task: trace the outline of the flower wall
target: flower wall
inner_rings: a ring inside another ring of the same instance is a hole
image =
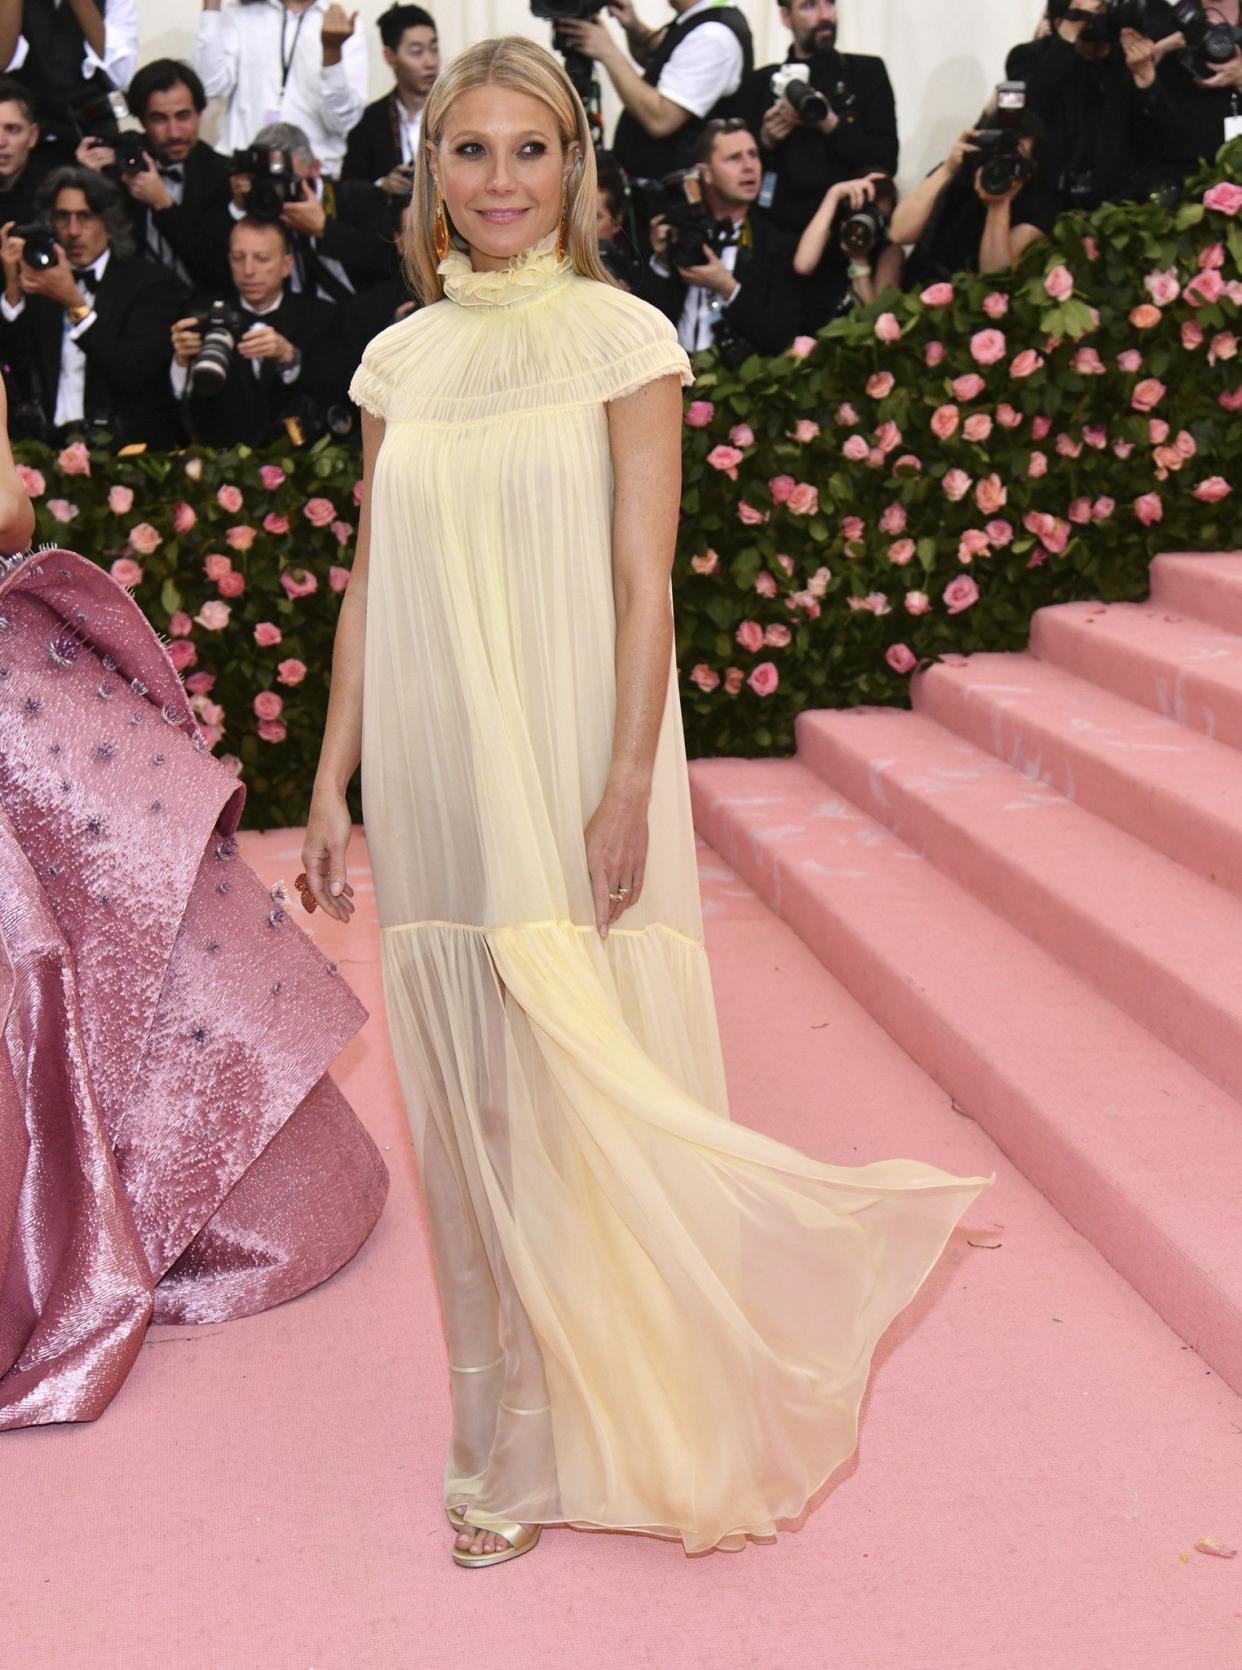
[[[683,510],[674,577],[683,706],[690,754],[789,751],[802,707],[904,702],[912,669],[936,657],[1022,646],[1035,608],[1076,598],[1133,599],[1145,595],[1149,560],[1161,549],[1220,549],[1241,545],[1242,369],[1238,362],[1242,255],[1242,140],[1227,148],[1176,207],[1121,205],[1070,217],[1014,271],[988,279],[973,275],[911,295],[891,294],[775,360],[753,358],[734,372],[701,355],[685,412]],[[19,463],[39,513],[38,538],[71,545],[112,569],[167,637],[205,734],[246,778],[251,827],[303,822],[327,700],[333,634],[357,519],[359,453],[322,443],[304,452],[104,455],[23,445]]]

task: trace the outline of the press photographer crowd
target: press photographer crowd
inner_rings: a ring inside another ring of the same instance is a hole
[[[419,5],[393,4],[377,21],[392,86],[368,104],[366,45],[359,20],[335,0],[205,0],[191,62],[140,59],[137,0],[0,0],[0,342],[15,437],[169,449],[194,441],[221,446],[357,434],[345,389],[368,339],[418,305],[403,277],[400,249],[424,107],[440,65],[435,17]],[[726,0],[670,0],[666,27],[646,26],[631,0],[530,0],[588,108],[597,145],[600,243],[608,270],[672,319],[687,351],[715,348],[727,363],[776,352],[889,287],[919,287],[962,270],[1001,271],[1048,233],[1062,210],[1151,197],[1175,205],[1184,177],[1242,130],[1242,29],[1236,0],[1050,0],[1034,38],[1014,45],[986,110],[962,113],[963,130],[945,160],[903,198],[896,191],[900,129],[885,62],[837,50],[842,0],[791,0],[777,9],[791,39],[784,63],[758,66],[746,16]],[[599,110],[604,77],[623,107],[608,144]],[[199,130],[210,98],[225,101],[215,146]]]

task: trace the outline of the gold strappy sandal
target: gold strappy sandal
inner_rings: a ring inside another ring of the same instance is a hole
[[[516,1523],[500,1523],[494,1526],[480,1527],[472,1526],[468,1521],[463,1523],[463,1529],[483,1530],[504,1538],[508,1541],[510,1547],[491,1553],[472,1553],[453,1547],[451,1551],[454,1562],[463,1567],[472,1568],[501,1563],[520,1556],[534,1548],[540,1537],[543,1528],[540,1523],[528,1528]]]

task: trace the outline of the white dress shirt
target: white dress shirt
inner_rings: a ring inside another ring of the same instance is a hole
[[[742,286],[737,282],[727,302],[715,291],[699,285],[689,285],[677,329],[679,341],[688,353],[712,347],[716,326],[725,308],[733,303]],[[730,273],[734,272],[739,244],[730,242],[719,254],[719,259]],[[654,255],[649,259],[652,270],[665,279],[671,275],[671,267]]]
[[[417,159],[417,150],[423,115],[423,107],[412,118],[401,101],[397,98],[396,105],[403,163],[414,164]]]
[[[290,235],[313,249],[324,270],[332,274],[347,293],[354,293],[355,287],[344,266],[338,259],[324,255],[318,248],[318,239],[298,233]],[[287,282],[290,290],[299,294],[305,287],[299,255],[299,246],[296,241],[291,245],[294,256],[294,267]],[[322,202],[324,197],[324,180],[322,176],[315,176],[307,182],[311,185],[317,198]],[[322,284],[316,284],[316,293],[321,299],[334,303],[340,298],[324,288]],[[229,214],[234,221],[240,221],[245,218],[245,211],[230,199]]]
[[[292,122],[305,132],[327,175],[338,175],[348,133],[364,112],[367,90],[367,49],[360,22],[343,45],[341,63],[325,68],[322,62],[321,28],[329,0],[316,0],[300,14],[289,13],[281,0],[254,0],[244,5],[233,2],[216,11],[204,11],[200,17],[192,62],[209,96],[223,96],[229,101],[218,149],[226,155],[251,144],[258,130],[274,121]]]
[[[76,325],[70,322],[67,311],[63,315],[62,345],[55,411],[52,420],[55,426],[83,420],[85,415],[86,354],[79,344],[79,338],[93,326],[97,318],[93,305],[93,296],[84,289],[84,298],[91,303],[91,311]],[[21,317],[25,311],[26,299],[23,294],[16,305],[12,305],[0,294],[0,313],[10,323]],[[111,250],[107,247],[91,267],[77,270],[93,273],[96,291],[106,271],[110,258]]]
[[[104,19],[104,51],[102,59],[85,42],[82,70],[83,79],[89,78],[98,69],[103,69],[120,89],[126,88],[135,73],[138,62],[138,23],[137,0],[106,0],[106,6],[99,0]],[[24,63],[29,50],[28,41],[21,35],[12,58],[4,73],[12,73]],[[51,0],[56,9],[68,4],[68,0]]]
[[[742,81],[744,62],[742,45],[733,31],[723,24],[704,23],[699,26],[677,47],[657,80],[657,92],[701,119],[723,98],[737,91]],[[700,0],[678,16],[678,23],[714,6],[717,0]]]

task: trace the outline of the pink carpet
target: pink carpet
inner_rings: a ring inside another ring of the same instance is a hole
[[[709,847],[700,850],[708,933],[736,1116],[839,1162],[908,1153],[965,1173],[997,1169],[1000,1179],[879,1351],[857,1458],[840,1472],[799,1531],[743,1553],[687,1560],[676,1545],[638,1537],[550,1531],[532,1556],[489,1572],[453,1568],[438,1492],[447,1426],[447,1376],[405,1121],[398,1104],[382,1018],[374,915],[360,838],[353,859],[362,910],[347,934],[317,915],[310,925],[370,1006],[373,1020],[338,1065],[343,1086],[380,1143],[394,1178],[385,1218],[357,1261],[317,1291],[275,1312],[223,1327],[153,1331],[123,1392],[96,1426],[12,1433],[3,1440],[6,1539],[0,1624],[0,1667],[6,1670],[394,1670],[445,1664],[476,1670],[829,1667],[833,1670],[1234,1670],[1242,1663],[1242,1563],[1191,1552],[1201,1535],[1242,1544],[1242,1402],[949,1100]],[[247,837],[245,855],[271,881],[296,874],[298,836]]]

